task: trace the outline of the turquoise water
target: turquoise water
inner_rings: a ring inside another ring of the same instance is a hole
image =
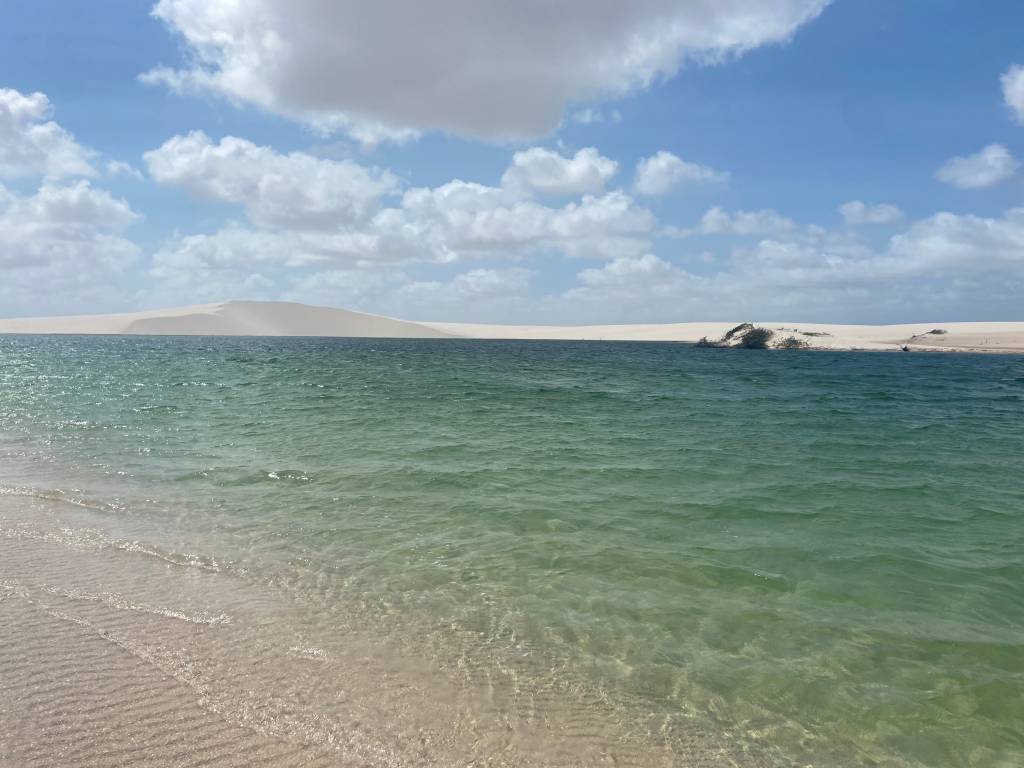
[[[630,707],[680,716],[778,765],[1019,766],[1024,759],[1024,357],[978,355],[733,352],[669,344],[364,340],[0,337],[0,485],[100,504],[107,532],[229,565],[240,574],[376,617],[396,632],[425,623],[450,628],[453,652],[468,654],[467,632],[484,648],[520,648],[544,668],[612,693]]]

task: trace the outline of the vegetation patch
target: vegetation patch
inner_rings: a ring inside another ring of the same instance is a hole
[[[771,340],[775,336],[775,332],[771,329],[755,326],[751,323],[743,323],[731,329],[718,340],[712,340],[703,336],[695,345],[704,348],[732,348],[755,349],[767,349]],[[795,342],[800,342],[794,337],[790,337]]]
[[[766,328],[757,327],[754,327],[742,334],[739,346],[746,349],[767,349],[769,343],[774,336],[774,331]]]
[[[723,342],[733,341],[734,337],[740,336],[741,337],[750,331],[755,329],[755,327],[752,323],[746,322],[748,323],[742,323],[728,331],[722,338]]]
[[[710,340],[704,335],[696,344],[697,347],[708,348],[722,348],[728,346],[727,344],[721,341],[716,341]]]
[[[790,336],[774,344],[776,349],[807,349],[810,345],[806,340],[800,339],[794,336]]]

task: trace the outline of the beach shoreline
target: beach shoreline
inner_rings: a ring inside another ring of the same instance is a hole
[[[236,301],[133,313],[31,318],[0,319],[0,334],[77,335],[144,335],[393,338],[583,341],[644,341],[698,343],[702,338],[717,340],[741,321],[547,326],[409,321],[347,310],[285,302]],[[755,324],[773,331],[775,342],[791,337],[812,350],[851,351],[917,351],[1008,354],[1024,354],[1024,322],[937,322],[883,325],[861,325],[758,320]]]
[[[563,669],[533,663],[532,654],[481,647],[473,669],[469,645],[456,657],[444,658],[423,632],[389,632],[387,621],[323,619],[324,605],[308,602],[210,558],[167,550],[143,541],[119,539],[96,527],[98,507],[23,488],[0,494],[0,763],[0,768],[52,765],[109,766],[128,759],[133,766],[205,765],[228,766],[466,766],[574,768],[604,764],[722,766],[754,768],[776,764],[682,718],[622,704]]]

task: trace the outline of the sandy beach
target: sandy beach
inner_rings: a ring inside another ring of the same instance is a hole
[[[375,619],[336,612],[321,601],[295,598],[287,584],[260,583],[226,564],[103,534],[89,524],[90,513],[77,504],[29,492],[0,495],[0,768],[202,767],[207,768],[370,766],[577,768],[606,764],[654,765],[651,749],[696,768],[762,765],[680,719],[626,711],[601,690],[551,679],[551,669],[483,647],[470,635],[462,641],[467,658],[448,658],[431,649],[435,628],[425,627],[403,642]],[[603,731],[612,748],[588,737]],[[530,707],[542,708],[544,718],[536,718]]]
[[[77,334],[276,336],[499,339],[522,340],[649,341],[696,343],[702,338],[717,339],[745,319],[716,322],[563,326],[482,324],[409,321],[347,310],[285,302],[235,301],[132,313],[8,319],[0,320],[0,334]],[[778,339],[795,337],[812,349],[894,351],[905,346],[912,350],[934,351],[1008,353],[1024,353],[1024,322],[928,322],[892,325],[856,325],[809,323],[754,319],[755,324],[772,330]]]

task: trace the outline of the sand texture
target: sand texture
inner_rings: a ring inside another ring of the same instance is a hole
[[[286,584],[254,581],[211,561],[160,550],[137,541],[112,539],[94,528],[80,528],[64,515],[76,507],[30,495],[0,496],[0,768],[159,766],[218,768],[258,766],[421,766],[425,768],[581,768],[601,765],[649,768],[672,765],[758,768],[769,764],[759,757],[741,753],[723,737],[691,728],[685,719],[624,706],[602,691],[562,677],[520,652],[499,655],[467,646],[455,656],[438,655],[428,632],[389,634],[388,627],[295,595]]]

